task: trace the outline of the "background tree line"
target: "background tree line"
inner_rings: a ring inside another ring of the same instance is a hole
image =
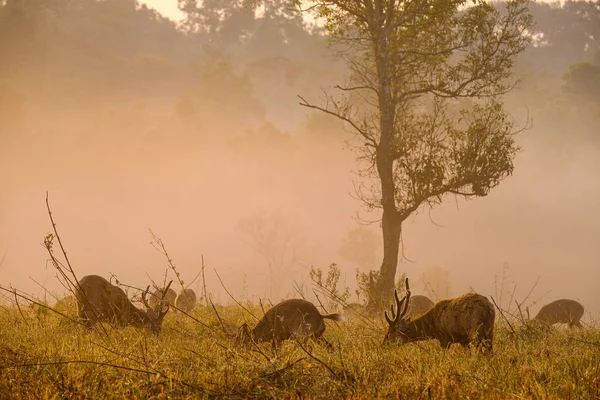
[[[206,146],[206,141],[226,141],[242,159],[266,153],[293,152],[304,137],[323,144],[323,160],[331,148],[340,146],[349,136],[338,121],[298,106],[297,95],[318,100],[322,94],[321,89],[337,83],[349,72],[344,63],[330,55],[327,30],[304,19],[284,1],[278,0],[252,5],[242,1],[207,1],[179,0],[179,7],[187,17],[180,23],[173,22],[134,0],[56,0],[40,2],[33,0],[5,0],[0,3],[0,112],[2,119],[0,143],[22,137],[36,139],[47,134],[27,127],[30,120],[49,120],[74,140],[93,142],[112,131],[147,141],[157,137],[168,146],[177,141],[196,146]],[[553,131],[549,134],[525,135],[520,141],[548,147],[562,158],[573,143],[583,141],[597,143],[600,111],[600,2],[588,1],[559,4],[533,2],[528,5],[536,23],[531,33],[533,39],[517,61],[515,72],[520,84],[506,99],[507,108],[517,116],[530,115],[536,132]],[[70,113],[74,108],[89,117],[78,126]],[[163,121],[157,117],[160,113],[171,116]],[[551,174],[553,166],[549,165],[546,173]]]
[[[274,96],[265,89],[265,75],[276,71],[281,74],[283,93],[319,89],[297,86],[307,73],[314,77],[325,73],[337,62],[327,55],[325,32],[313,23],[308,23],[283,0],[267,1],[253,7],[241,1],[204,1],[200,7],[194,0],[179,0],[179,7],[187,16],[179,25],[134,0],[83,0],[79,1],[57,0],[41,2],[30,0],[4,0],[0,5],[0,78],[31,96],[44,94],[53,98],[92,97],[81,94],[95,88],[95,93],[113,96],[129,96],[133,98],[157,96],[178,96],[193,83],[203,86],[197,75],[202,71],[210,75],[215,60],[225,60],[231,64],[237,77],[246,76],[252,83],[250,90],[265,95],[261,100],[266,103]],[[533,41],[519,61],[517,72],[524,76],[523,80],[562,78],[569,92],[598,101],[598,66],[600,62],[600,7],[597,1],[568,1],[563,4],[534,2],[529,6],[536,23]],[[343,72],[344,67],[338,62],[333,74]],[[204,92],[204,96],[216,96],[214,92]],[[226,76],[232,72],[225,69],[222,73]]]

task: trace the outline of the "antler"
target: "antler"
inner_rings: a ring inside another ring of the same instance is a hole
[[[409,301],[411,294],[408,282],[408,277],[405,281],[406,291],[406,295],[400,300],[396,289],[394,290],[394,294],[396,306],[398,313],[396,314],[393,303],[391,306],[391,313],[392,317],[391,320],[385,310],[384,315],[389,325],[394,325],[400,320],[404,317],[408,310]]]
[[[165,316],[169,310],[170,306],[169,302],[166,303],[166,309],[164,306],[164,301],[159,302],[161,309],[159,312],[159,318],[161,318]],[[162,299],[163,301],[173,281],[171,280],[165,288],[165,289],[161,291],[162,295],[161,301]]]
[[[396,317],[394,309],[394,305],[392,304],[390,308],[391,308],[391,312],[392,318],[390,319],[387,313],[387,311],[384,311],[384,315],[389,325],[394,325],[394,323],[396,319]],[[397,294],[395,290],[396,299],[397,298]]]
[[[400,300],[397,293],[397,291],[395,288],[394,293],[396,307],[398,311],[397,315],[393,303],[390,308],[392,317],[390,320],[386,310],[384,313],[384,315],[388,323],[388,324],[393,325],[397,322],[401,314],[402,309],[403,311],[402,305],[404,301],[404,299]]]
[[[162,299],[164,299],[173,281],[171,280],[165,288],[164,290],[161,290],[162,295]]]
[[[399,318],[402,319],[406,314],[408,310],[411,293],[410,291],[408,278],[406,278],[405,281],[406,294],[404,298],[403,299],[404,303],[404,307],[401,312],[399,310]]]
[[[147,288],[142,294],[142,301],[144,305],[147,309],[151,309],[151,308],[147,301],[146,296],[150,289],[150,285],[149,284]]]

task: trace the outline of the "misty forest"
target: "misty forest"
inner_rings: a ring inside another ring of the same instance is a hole
[[[600,229],[600,1],[372,0],[176,0],[182,19],[162,14],[141,0],[0,0],[0,398],[572,398],[600,398],[600,256],[597,245]]]

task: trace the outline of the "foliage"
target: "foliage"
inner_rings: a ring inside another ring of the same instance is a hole
[[[560,4],[556,2],[531,2],[529,7],[536,24],[531,30],[534,39],[528,49],[522,57],[522,63],[526,64],[528,69],[555,75],[562,75],[571,63],[577,61],[592,61],[594,57],[600,50],[600,7],[596,1],[574,1],[570,0]]]
[[[187,40],[176,28],[173,23],[146,7],[140,7],[136,0],[83,0],[75,2],[68,0],[58,0],[41,2],[24,0],[8,0],[0,5],[0,51],[3,61],[0,65],[0,74],[17,80],[31,91],[36,90],[46,95],[53,94],[56,100],[61,100],[77,95],[79,100],[89,100],[91,94],[117,93],[122,94],[131,91],[144,95],[160,93],[170,90],[184,74],[177,74],[195,52],[181,51]]]
[[[187,15],[181,26],[188,34],[192,35],[211,48],[216,49],[230,55],[235,54],[240,61],[244,61],[277,57],[296,59],[307,56],[315,39],[314,34],[306,27],[301,15],[290,8],[286,0],[270,0],[264,2],[260,11],[257,5],[247,1],[233,0],[208,0],[201,2],[194,0],[178,0],[179,8]]]
[[[379,280],[380,271],[371,270],[365,273],[358,270],[356,270],[356,276],[357,288],[355,292],[360,302],[361,297],[365,299],[370,312],[377,312],[382,308],[387,307],[387,303],[382,302],[377,283]],[[397,291],[401,294],[405,289],[405,285],[406,273],[402,273],[394,286]]]
[[[323,58],[324,31],[305,20],[284,1],[210,1],[180,0],[179,4],[186,17],[180,27],[136,0],[80,1],[61,0],[45,1],[7,0],[0,3],[0,51],[3,61],[0,65],[0,77],[17,78],[32,89],[43,90],[60,97],[79,94],[78,101],[87,100],[90,93],[126,93],[134,90],[133,96],[164,94],[175,95],[189,85],[197,64],[204,56],[205,45],[221,51],[237,63],[282,58],[290,61],[290,71],[299,68],[308,71],[318,65],[320,74],[332,69],[331,63]],[[600,13],[596,1],[568,1],[563,5],[534,2],[529,5],[537,23],[533,32],[537,38],[527,50],[527,62],[537,69],[551,70],[561,74],[574,62],[582,60],[591,61],[598,47]],[[493,3],[500,9],[505,3]]]
[[[570,93],[587,101],[590,101],[600,106],[600,65],[596,65],[586,62],[582,62],[571,65],[568,71],[564,76],[565,84],[565,89]]]
[[[365,273],[357,269],[356,272],[356,279],[357,285],[356,294],[360,302],[362,298],[366,299],[366,304],[374,304],[378,300],[376,283],[379,278],[379,271],[372,270]]]
[[[369,211],[381,208],[384,251],[379,284],[382,296],[390,295],[396,273],[402,222],[422,206],[440,204],[444,195],[484,196],[512,172],[517,147],[514,141],[513,123],[504,110],[500,96],[511,89],[511,77],[514,60],[526,47],[529,41],[527,33],[533,24],[525,0],[507,1],[504,15],[487,2],[478,2],[459,11],[466,1],[401,3],[381,0],[363,3],[342,0],[326,1],[315,0],[308,2],[324,22],[333,44],[351,71],[347,85],[337,87],[343,94],[338,98],[329,95],[324,106],[312,104],[303,99],[302,105],[333,115],[344,121],[353,129],[359,143],[356,147],[361,181],[358,185],[357,194]],[[470,107],[456,109],[453,99],[473,99]]]
[[[345,304],[348,300],[350,296],[350,290],[348,286],[342,289],[338,287],[339,282],[341,275],[341,271],[338,265],[334,263],[329,265],[326,277],[323,280],[323,270],[317,267],[311,266],[309,275],[314,284],[318,287],[324,290],[325,296],[330,299],[329,306],[330,309],[337,309],[339,304]]]
[[[209,115],[213,113],[217,113],[224,116],[234,113],[251,116],[259,116],[265,111],[258,101],[254,98],[252,85],[245,74],[238,74],[235,70],[231,62],[223,59],[209,59],[202,66],[199,72],[199,81],[195,94],[204,106],[203,115]]]
[[[16,399],[47,398],[87,398],[91,399],[118,398],[293,398],[320,399],[343,398],[475,398],[504,399],[508,397],[546,398],[596,398],[600,395],[600,355],[598,351],[600,336],[596,327],[573,331],[558,329],[543,330],[528,326],[516,327],[514,332],[504,324],[496,327],[493,357],[486,357],[456,345],[446,352],[434,340],[387,348],[381,346],[386,324],[381,316],[367,324],[360,319],[337,324],[329,322],[324,336],[341,350],[330,352],[315,344],[312,349],[289,340],[275,351],[267,342],[249,350],[234,347],[233,341],[224,334],[212,308],[197,307],[191,314],[198,320],[168,313],[160,338],[132,328],[116,330],[107,325],[108,336],[102,336],[53,313],[37,318],[32,311],[23,310],[23,315],[11,306],[0,310],[0,397]],[[239,306],[224,307],[217,304],[216,308],[227,326],[237,326],[245,320]],[[260,314],[259,306],[249,305],[249,311]]]

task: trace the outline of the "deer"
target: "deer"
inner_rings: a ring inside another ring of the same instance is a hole
[[[148,303],[146,296],[151,287],[149,285],[142,295],[142,301],[147,310],[142,310],[133,305],[121,288],[112,284],[103,277],[96,275],[86,275],[77,284],[75,291],[77,302],[78,316],[88,328],[92,328],[98,322],[107,322],[120,327],[129,326],[146,328],[157,336],[160,332],[163,319],[169,309],[168,303],[165,307],[161,302],[157,308],[152,308]],[[162,293],[166,294],[172,282],[172,280]]]
[[[195,292],[191,289],[182,289],[175,299],[175,307],[179,310],[184,311],[182,312],[188,313],[192,311],[196,303],[197,298]]]
[[[263,342],[271,341],[274,348],[283,341],[295,338],[308,339],[312,339],[326,346],[328,350],[333,350],[333,345],[322,336],[326,328],[324,320],[329,319],[339,322],[345,321],[344,316],[338,313],[321,314],[314,304],[304,299],[288,299],[277,304],[267,311],[263,317],[251,331],[247,323],[240,326],[236,339],[236,343]]]
[[[408,307],[407,316],[414,317],[418,317],[426,312],[434,306],[434,302],[426,296],[422,295],[415,295],[410,297],[410,301]]]
[[[467,293],[455,298],[443,300],[438,302],[424,314],[413,319],[407,316],[408,306],[411,296],[408,279],[405,280],[406,295],[400,300],[396,289],[394,292],[395,302],[397,310],[397,315],[392,304],[391,308],[391,319],[385,310],[384,314],[389,326],[383,342],[384,345],[398,342],[405,343],[430,339],[437,339],[443,349],[447,349],[454,343],[458,343],[466,347],[471,343],[483,347],[484,353],[491,354],[492,348],[495,313],[494,306],[486,297],[476,293]]]
[[[582,328],[580,320],[584,313],[584,307],[577,301],[569,299],[559,299],[543,306],[533,320],[547,325],[551,325],[559,323],[566,323],[571,329],[575,327]]]
[[[149,303],[152,308],[156,308],[160,302],[168,303],[169,307],[175,305],[177,294],[174,290],[169,287],[165,289],[156,288],[151,294],[149,299]]]

